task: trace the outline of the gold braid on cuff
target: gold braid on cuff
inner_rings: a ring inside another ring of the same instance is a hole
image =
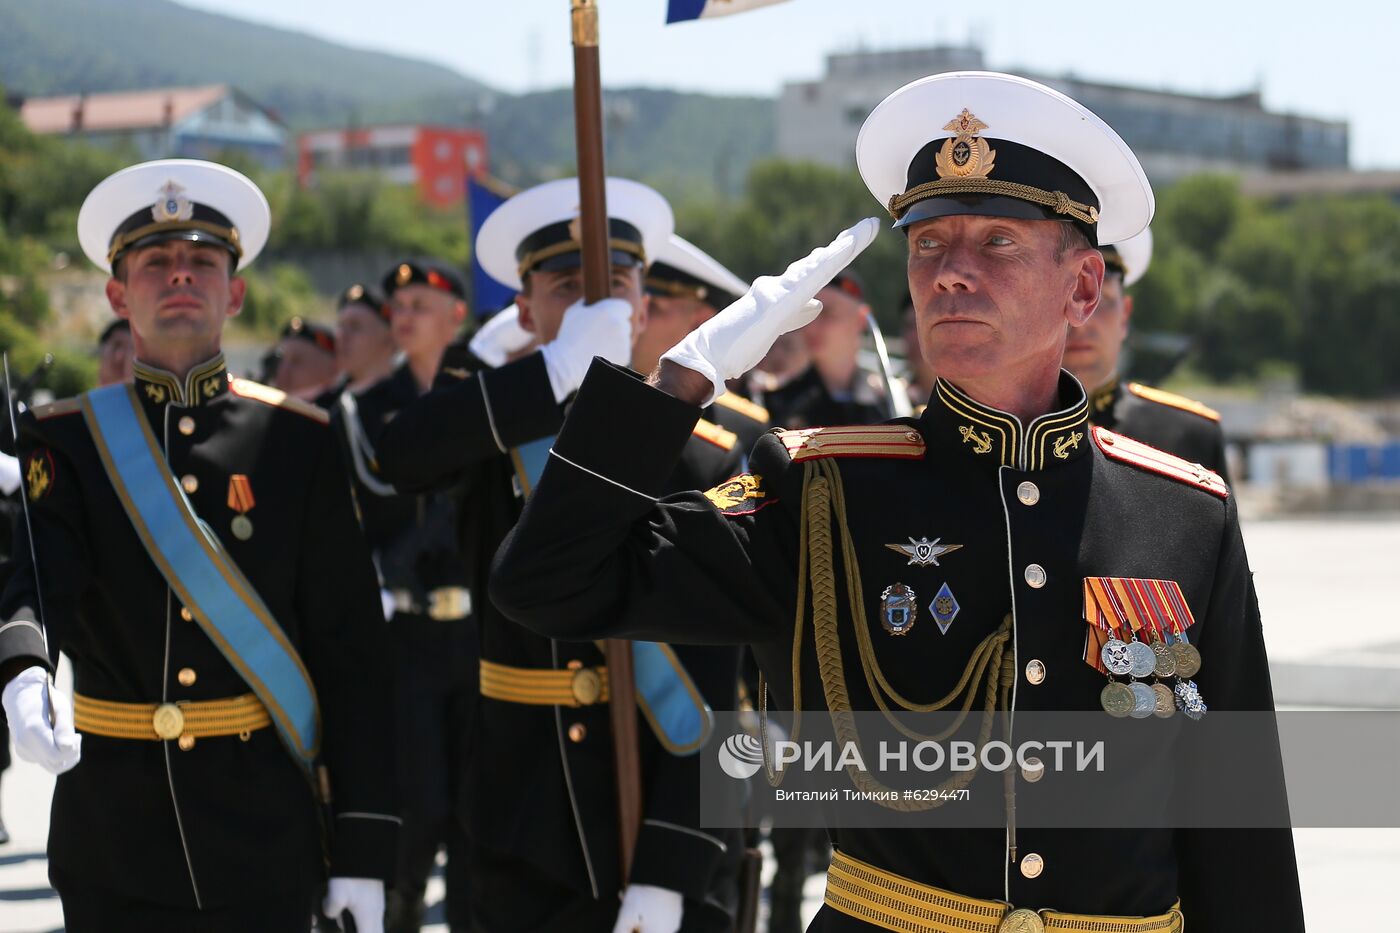
[[[968,194],[982,194],[1012,197],[1038,204],[1083,223],[1096,225],[1098,218],[1098,209],[1092,206],[1073,201],[1063,192],[1054,192],[1016,183],[983,178],[955,179],[949,178],[925,183],[890,198],[887,210],[896,221],[915,203],[934,197]]]

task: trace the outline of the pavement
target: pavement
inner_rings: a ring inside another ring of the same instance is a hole
[[[1259,595],[1276,694],[1279,704],[1297,708],[1400,708],[1400,568],[1400,514],[1388,516],[1248,521],[1243,528]],[[1375,928],[1376,920],[1393,912],[1392,892],[1380,880],[1400,874],[1400,829],[1299,829],[1294,831],[1308,928],[1316,933],[1338,933]],[[13,840],[0,848],[0,931],[7,933],[46,933],[63,929],[60,904],[48,884],[44,851],[53,779],[33,765],[18,761],[0,780],[0,808]],[[429,885],[429,933],[444,933],[441,878],[435,878]],[[809,918],[821,902],[824,878],[815,874],[807,882],[805,912]],[[1240,891],[1242,897],[1267,897],[1268,891]]]

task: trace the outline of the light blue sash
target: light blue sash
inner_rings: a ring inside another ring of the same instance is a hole
[[[109,479],[146,550],[178,598],[268,710],[285,745],[309,774],[319,749],[320,721],[316,691],[298,654],[249,581],[224,550],[218,538],[197,516],[169,469],[131,385],[111,385],[83,395],[82,410]]]
[[[705,743],[713,728],[713,713],[671,647],[666,644],[632,640],[634,676],[638,705],[659,742],[673,755],[688,755],[697,752]],[[548,437],[526,443],[511,450],[510,454],[522,492],[527,498],[535,488],[556,438]]]

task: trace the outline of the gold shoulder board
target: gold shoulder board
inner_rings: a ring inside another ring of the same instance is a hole
[[[905,425],[882,425],[825,427],[777,432],[794,462],[831,457],[867,458],[922,459],[925,452],[925,441],[919,432]]]
[[[1216,422],[1222,420],[1219,412],[1193,399],[1163,390],[1133,382],[1129,382],[1127,387],[1130,392],[1146,400],[1189,412]]]
[[[1229,496],[1228,486],[1217,473],[1199,464],[1193,463],[1143,443],[1096,426],[1092,430],[1095,443],[1108,458],[1147,470],[1207,491],[1223,499]]]
[[[234,378],[231,383],[231,390],[237,395],[289,410],[324,424],[329,424],[329,415],[325,410],[311,403],[290,396],[283,391],[242,378]]]
[[[756,403],[733,392],[729,392],[715,399],[715,404],[729,409],[765,425],[771,422],[771,416],[767,409]]]
[[[700,419],[693,430],[694,435],[715,445],[725,450],[731,450],[737,441],[737,436],[733,433],[722,427],[704,419]]]
[[[70,397],[34,407],[31,411],[37,420],[44,420],[52,417],[79,412],[81,408],[81,400],[76,397]]]

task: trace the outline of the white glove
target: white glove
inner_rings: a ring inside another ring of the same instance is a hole
[[[708,377],[713,385],[713,392],[701,405],[707,406],[726,391],[725,380],[741,376],[759,363],[779,336],[808,324],[820,313],[822,305],[813,297],[872,242],[880,226],[877,218],[868,218],[841,232],[828,246],[818,248],[803,259],[793,262],[781,277],[764,276],[755,280],[747,293],[666,351],[661,357]]]
[[[6,496],[13,494],[19,487],[21,480],[21,473],[18,459],[8,454],[0,453],[0,493]]]
[[[593,358],[598,355],[617,365],[628,365],[631,355],[633,309],[630,303],[620,299],[607,298],[592,305],[585,305],[581,299],[566,310],[557,338],[541,347],[556,401],[561,403],[578,389]]]
[[[493,368],[504,364],[512,354],[525,348],[533,341],[534,335],[519,325],[519,307],[512,303],[483,324],[469,342],[469,347],[473,354]]]
[[[348,910],[354,920],[358,933],[383,933],[385,902],[384,882],[377,879],[333,877],[329,879],[327,894],[323,901],[322,910],[326,917],[338,920],[343,912]]]
[[[72,768],[79,762],[81,738],[75,731],[72,701],[67,694],[51,688],[47,672],[42,667],[34,666],[25,669],[6,685],[0,698],[12,733],[16,752],[21,759],[38,764],[51,774],[58,775]],[[52,703],[53,722],[50,726],[50,702]]]
[[[625,890],[618,918],[613,933],[675,933],[681,926],[683,911],[683,896],[678,892],[655,886],[640,884],[629,884]]]
[[[396,612],[396,600],[393,592],[386,588],[380,588],[381,606],[385,620],[390,621]]]

